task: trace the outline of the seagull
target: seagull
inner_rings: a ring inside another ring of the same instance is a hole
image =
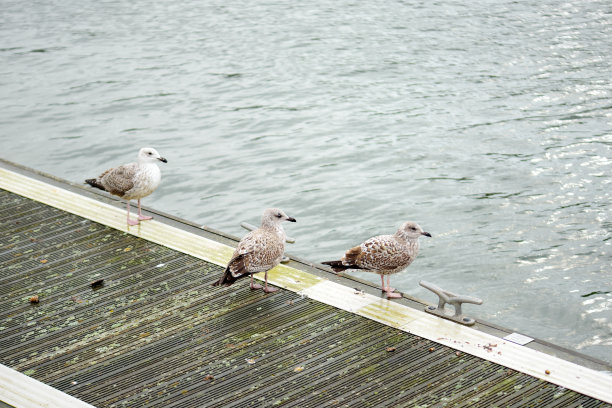
[[[394,235],[382,235],[371,238],[359,245],[347,250],[341,260],[321,262],[326,265],[330,265],[335,272],[341,272],[347,269],[362,269],[366,271],[376,273],[381,276],[382,290],[387,293],[387,298],[400,298],[402,294],[394,293],[395,289],[390,286],[390,275],[400,272],[411,264],[418,254],[419,246],[418,237],[423,236],[431,237],[430,233],[424,231],[416,222],[409,221],[402,224]],[[387,278],[387,285],[384,279],[385,274]]]
[[[264,289],[265,293],[275,292],[279,288],[268,287],[267,278],[267,272],[280,263],[284,253],[284,246],[286,235],[281,223],[285,221],[296,222],[296,219],[288,216],[281,210],[277,208],[268,208],[263,212],[261,227],[250,232],[242,238],[232,256],[222,276],[212,286],[231,286],[236,280],[250,275],[251,279],[250,287],[252,290],[261,289],[261,285],[254,283],[253,278],[254,273],[265,271],[265,284]]]
[[[87,184],[100,189],[127,200],[127,225],[136,225],[142,220],[149,220],[154,217],[141,215],[141,198],[148,196],[158,187],[161,179],[161,173],[157,164],[158,160],[167,164],[167,160],[160,155],[154,148],[146,147],[139,150],[137,162],[124,165],[106,170],[97,178],[84,180]],[[138,199],[138,220],[134,221],[130,219],[130,200]]]

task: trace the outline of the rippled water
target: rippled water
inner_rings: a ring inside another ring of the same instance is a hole
[[[417,220],[434,238],[423,238],[421,255],[405,273],[393,277],[392,284],[410,295],[433,301],[433,296],[417,285],[421,278],[451,290],[484,298],[483,306],[466,306],[468,313],[612,362],[611,180],[612,110],[611,56],[612,8],[608,0],[559,1],[374,1],[320,0],[312,2],[266,1],[58,1],[0,0],[0,156],[78,182],[112,165],[132,161],[140,146],[154,146],[168,159],[161,187],[144,204],[240,236],[239,221],[257,222],[264,206],[278,206],[299,220],[286,228],[299,241],[287,251],[313,261],[330,260],[369,236],[393,232],[403,220]],[[379,283],[377,275],[355,274]]]

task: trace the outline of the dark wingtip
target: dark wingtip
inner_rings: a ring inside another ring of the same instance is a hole
[[[342,261],[338,260],[335,261],[325,261],[321,262],[322,265],[326,265],[330,266],[333,271],[337,273],[342,272],[350,268],[342,264]]]
[[[224,274],[223,276],[218,279],[220,280],[218,280],[211,285],[212,286],[231,286],[235,281],[236,280],[232,280],[228,277],[229,276]]]
[[[97,179],[86,179],[85,182],[86,183],[93,187],[97,188],[101,190],[106,191],[103,185],[99,183]]]

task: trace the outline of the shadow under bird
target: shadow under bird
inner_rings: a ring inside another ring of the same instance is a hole
[[[141,199],[151,194],[158,186],[161,180],[161,173],[157,164],[159,160],[167,164],[167,160],[160,155],[154,148],[146,147],[140,149],[138,155],[137,162],[123,165],[108,169],[95,179],[90,179],[84,180],[87,184],[115,195],[127,200],[127,225],[136,225],[142,220],[149,220],[154,217],[141,215]],[[138,216],[137,221],[130,220],[130,200],[137,199],[138,203]]]
[[[254,290],[263,288],[258,284],[254,283],[253,278],[254,273],[265,271],[265,281],[264,292],[269,293],[279,289],[268,286],[267,277],[267,272],[279,264],[283,256],[286,236],[282,225],[283,221],[296,222],[294,218],[288,216],[281,210],[277,208],[268,208],[263,212],[261,227],[250,232],[242,238],[232,256],[222,276],[212,286],[231,286],[236,280],[251,275],[250,288]]]
[[[346,251],[341,260],[321,262],[330,266],[337,273],[350,269],[358,269],[379,274],[381,278],[383,292],[387,292],[387,298],[400,298],[402,294],[394,293],[395,289],[390,286],[390,275],[400,272],[411,264],[418,254],[419,246],[418,237],[423,236],[431,237],[430,233],[424,231],[417,223],[409,221],[402,224],[394,235],[382,235],[371,238],[361,244]],[[385,274],[388,280],[385,286]]]

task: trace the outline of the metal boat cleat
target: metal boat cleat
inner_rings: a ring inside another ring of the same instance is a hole
[[[438,306],[428,306],[423,309],[427,312],[446,319],[451,320],[464,325],[470,326],[475,324],[476,320],[472,318],[464,316],[462,313],[462,303],[469,303],[479,305],[483,303],[483,300],[478,298],[467,296],[459,295],[443,289],[431,283],[424,281],[420,281],[419,285],[431,291],[439,297]],[[445,308],[446,303],[454,307],[455,311],[454,315],[446,313]]]
[[[241,222],[240,226],[247,230],[252,231],[258,228],[258,227],[246,222]],[[290,237],[286,236],[285,240],[286,242],[291,244],[295,243],[295,239]],[[281,263],[288,263],[290,260],[290,258],[286,256],[283,256],[282,260],[281,258]]]

